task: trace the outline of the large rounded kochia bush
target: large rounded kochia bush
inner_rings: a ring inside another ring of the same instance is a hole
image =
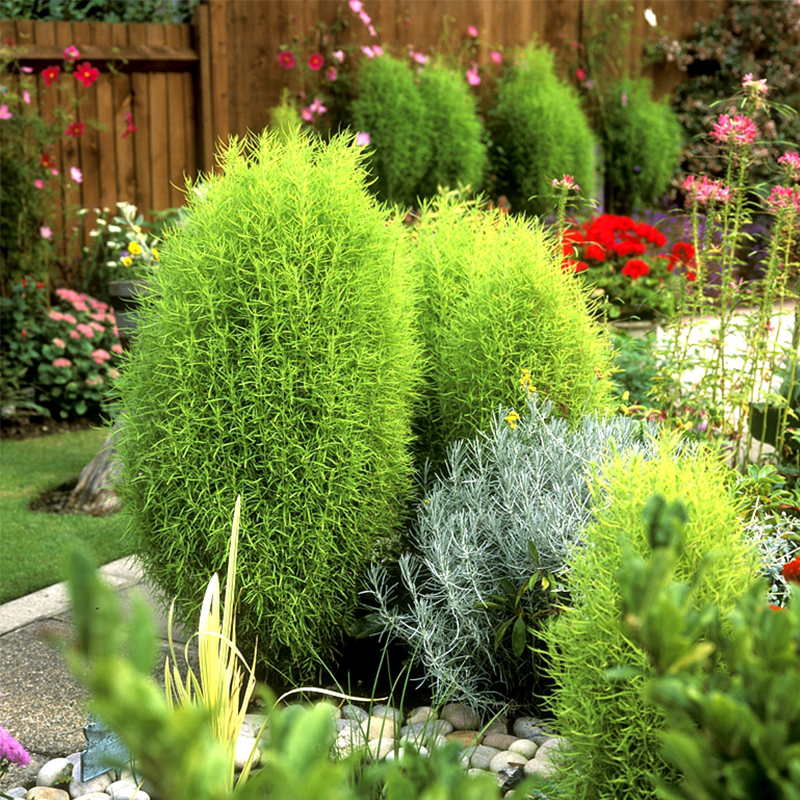
[[[606,408],[610,394],[611,351],[606,333],[591,315],[586,288],[572,275],[562,271],[556,241],[537,221],[478,208],[459,202],[453,192],[424,205],[416,230],[413,258],[421,288],[420,325],[426,355],[422,397],[417,422],[420,452],[436,462],[443,458],[447,444],[488,429],[498,406],[513,407],[532,389],[553,403],[556,413],[574,423],[583,415]]]
[[[356,606],[359,573],[383,540],[392,536],[410,489],[410,412],[418,352],[412,329],[413,292],[405,262],[406,238],[367,194],[361,149],[340,136],[325,144],[302,135],[265,134],[247,143],[233,141],[220,156],[222,174],[209,176],[190,193],[186,227],[171,230],[140,319],[136,345],[119,386],[123,411],[119,448],[123,468],[120,489],[145,570],[167,597],[177,596],[182,615],[191,620],[199,609],[209,576],[226,562],[232,510],[237,493],[243,495],[238,575],[238,638],[243,652],[249,652],[258,636],[259,661],[275,674],[294,680],[313,676],[318,659],[332,655]]]

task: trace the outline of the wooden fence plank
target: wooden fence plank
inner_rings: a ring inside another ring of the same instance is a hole
[[[199,145],[199,153],[198,166],[202,171],[210,171],[213,167],[214,143],[214,107],[213,103],[210,28],[210,11],[207,4],[203,4],[195,8],[194,22],[195,26],[195,45],[199,53],[199,70],[197,78],[197,89],[195,97],[199,94],[199,107],[195,118],[199,129],[199,134],[197,138]]]
[[[135,163],[136,186],[137,190],[135,203],[142,213],[154,208],[150,165],[151,155],[149,132],[151,126],[150,99],[147,72],[134,72],[131,76],[133,124],[139,129],[129,137],[133,144]],[[131,45],[146,44],[148,25],[140,23],[128,25],[128,38]]]
[[[149,91],[149,127],[146,132],[150,142],[150,171],[152,200],[148,209],[164,209],[170,207],[170,191],[169,187],[170,159],[168,135],[169,127],[169,110],[167,88],[167,76],[163,73],[149,73],[148,77]],[[164,44],[164,26],[147,25],[146,37],[149,44]]]
[[[114,112],[114,120],[113,133],[115,142],[117,202],[125,202],[137,204],[139,200],[135,160],[134,137],[125,133],[127,126],[126,114],[133,113],[133,97],[132,74],[112,76]],[[113,45],[120,48],[128,45],[129,26],[114,24],[112,32]]]
[[[169,167],[167,175],[170,207],[179,207],[183,201],[184,174],[189,165],[186,160],[186,150],[187,128],[193,122],[184,117],[183,87],[182,76],[177,73],[167,73],[165,76],[166,86],[167,110],[168,114],[166,130]],[[167,45],[180,46],[181,32],[173,26],[164,26],[164,34]]]

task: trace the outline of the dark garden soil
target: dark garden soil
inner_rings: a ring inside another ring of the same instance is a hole
[[[35,415],[9,419],[0,417],[0,439],[21,440],[51,435],[58,433],[87,430],[102,425],[101,419],[83,417],[73,420],[57,420]]]

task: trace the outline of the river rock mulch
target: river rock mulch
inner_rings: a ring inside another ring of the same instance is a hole
[[[395,706],[377,705],[367,709],[352,704],[337,708],[331,704],[332,721],[337,731],[332,757],[344,757],[362,749],[370,760],[402,759],[409,745],[423,754],[454,741],[462,748],[461,765],[471,774],[493,773],[496,777],[499,797],[507,796],[527,775],[536,774],[547,777],[554,773],[553,754],[559,748],[568,746],[566,740],[556,735],[544,720],[531,716],[518,717],[511,724],[499,717],[486,727],[481,727],[480,720],[468,706],[451,702],[438,712],[429,706],[416,707],[405,715]],[[7,796],[30,800],[168,800],[157,796],[147,784],[138,784],[130,774],[111,771],[85,782],[81,781],[80,752],[65,757],[51,759],[40,768],[33,787],[20,786],[5,790]],[[263,715],[247,714],[236,748],[237,768],[241,768],[252,751],[256,749],[255,765],[260,758],[260,745],[268,737],[256,738],[264,719]]]

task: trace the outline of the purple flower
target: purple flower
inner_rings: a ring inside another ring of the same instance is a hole
[[[0,725],[0,771],[6,771],[9,764],[14,763],[20,766],[24,766],[30,763],[30,757],[21,744],[4,729]]]

